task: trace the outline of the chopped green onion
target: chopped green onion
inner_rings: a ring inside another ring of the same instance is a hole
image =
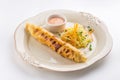
[[[82,35],[83,32],[81,32],[83,31],[79,32],[79,35]]]
[[[88,28],[91,28],[89,25]]]
[[[92,45],[90,43],[89,50],[92,51]]]
[[[89,26],[87,27],[89,32],[93,32],[94,30]]]

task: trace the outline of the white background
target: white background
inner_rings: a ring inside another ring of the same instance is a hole
[[[120,0],[0,0],[0,80],[120,80]],[[78,11],[83,11],[91,13],[96,16],[98,17],[106,23],[108,27],[109,31],[113,38],[113,48],[111,52],[107,57],[93,65],[88,68],[81,71],[69,72],[64,73],[60,72],[56,72],[43,69],[41,69],[39,70],[22,61],[22,59],[20,57],[16,56],[14,46],[14,41],[13,37],[15,29],[16,29],[18,24],[29,17],[33,16],[39,13],[40,12],[47,10],[51,10],[52,9],[66,9]]]

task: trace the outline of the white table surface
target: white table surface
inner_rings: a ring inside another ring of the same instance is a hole
[[[0,80],[120,80],[120,0],[0,0]],[[83,11],[91,13],[94,15],[98,17],[106,23],[111,34],[113,38],[113,42],[114,42],[112,51],[110,53],[107,57],[93,65],[88,68],[81,71],[69,72],[64,73],[62,72],[58,72],[50,71],[43,69],[41,69],[39,70],[35,68],[24,62],[23,61],[15,52],[14,45],[14,40],[13,38],[14,32],[18,24],[29,17],[33,16],[39,13],[40,12],[47,10],[51,10],[52,9],[66,9],[78,11]]]

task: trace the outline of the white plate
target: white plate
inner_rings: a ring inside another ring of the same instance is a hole
[[[91,65],[97,61],[101,59],[107,55],[110,51],[112,47],[112,39],[105,24],[100,20],[92,15],[88,13],[83,12],[79,12],[67,10],[50,10],[48,11],[42,12],[37,15],[33,17],[29,18],[21,23],[17,28],[14,34],[15,44],[16,51],[20,54],[22,58],[30,64],[36,67],[40,68],[40,67],[56,71],[69,71],[80,70],[85,68]],[[66,16],[68,22],[76,22],[81,24],[85,26],[92,26],[94,30],[95,30],[94,35],[97,41],[95,50],[92,52],[91,56],[88,56],[88,59],[86,63],[76,63],[66,59],[57,54],[49,48],[48,47],[43,45],[39,43],[31,37],[28,37],[24,31],[25,26],[26,22],[33,23],[33,24],[41,26],[45,24],[45,20],[47,15],[51,14],[52,13],[58,13],[62,14]]]

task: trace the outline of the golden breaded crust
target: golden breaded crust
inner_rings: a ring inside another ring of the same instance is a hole
[[[84,56],[83,56],[82,52],[81,52],[77,49],[71,45],[54,36],[52,33],[41,27],[31,24],[27,23],[26,26],[25,31],[26,29],[27,34],[28,33],[38,41],[41,43],[42,43],[48,46],[53,50],[55,51],[62,56],[69,59],[74,61],[77,62],[84,62],[88,59]]]

